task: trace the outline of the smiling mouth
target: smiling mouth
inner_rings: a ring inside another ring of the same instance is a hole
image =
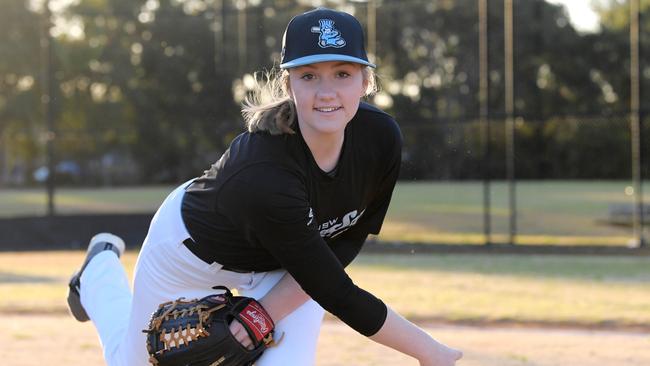
[[[316,111],[330,113],[328,112],[333,112],[338,110],[342,108],[343,107],[321,107],[319,108],[314,108]]]

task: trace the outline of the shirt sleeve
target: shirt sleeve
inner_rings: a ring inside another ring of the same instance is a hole
[[[341,235],[329,243],[329,245],[333,252],[336,256],[343,267],[347,267],[356,257],[359,253],[361,249],[367,238],[367,235],[360,237],[350,237],[346,232]]]
[[[309,223],[309,205],[304,185],[296,175],[275,166],[260,166],[241,173],[227,183],[227,188],[219,196],[219,204],[231,213],[230,218],[240,226],[249,240],[257,242],[267,250],[294,278],[308,295],[329,312],[363,335],[369,336],[375,334],[384,323],[387,312],[386,306],[381,300],[355,285],[344,269],[343,265],[332,250],[320,236],[315,225]]]

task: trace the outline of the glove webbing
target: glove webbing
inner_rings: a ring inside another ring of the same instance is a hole
[[[203,324],[209,319],[211,313],[219,310],[227,305],[223,304],[211,308],[205,304],[200,304],[186,308],[178,309],[178,305],[185,305],[195,303],[199,300],[197,299],[186,301],[182,298],[162,304],[158,307],[163,308],[169,306],[163,313],[152,320],[150,328],[142,332],[150,333],[152,331],[160,331],[159,341],[164,344],[164,349],[156,353],[161,353],[174,347],[178,347],[184,344],[188,344],[202,337],[208,337],[210,334]],[[181,326],[169,330],[160,328],[163,322],[172,318],[176,319],[179,317],[191,316],[196,312],[200,323],[193,327],[191,324],[187,324],[186,329]],[[158,361],[151,355],[149,360],[153,365],[157,365]],[[226,300],[217,295],[222,301]]]

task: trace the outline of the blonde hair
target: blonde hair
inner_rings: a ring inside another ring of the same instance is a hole
[[[293,124],[296,120],[296,110],[295,105],[289,94],[289,71],[274,69],[268,72],[255,74],[256,83],[251,93],[245,98],[242,108],[242,112],[248,132],[265,131],[273,135],[288,134],[294,134]],[[364,96],[368,97],[377,92],[377,85],[374,71],[368,67],[363,67],[362,72],[367,85]]]

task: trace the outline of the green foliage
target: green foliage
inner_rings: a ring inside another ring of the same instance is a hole
[[[240,8],[237,1],[115,0],[81,0],[50,19],[57,25],[54,47],[56,131],[55,154],[58,161],[73,161],[81,165],[83,183],[89,184],[177,182],[196,175],[213,163],[243,126],[238,105],[249,90],[250,74],[277,65],[283,29],[292,15],[310,8],[308,0],[261,0]],[[478,125],[478,1],[385,0],[376,2],[376,56],[383,92],[374,100],[398,119],[406,135],[404,178],[467,179],[481,177],[487,168],[493,177],[503,177],[504,134],[502,125],[504,109],[503,3],[489,0],[489,112],[493,124],[489,139],[492,157],[483,162],[485,127]],[[576,33],[561,6],[549,4],[542,0],[516,0],[515,5],[515,112],[523,122],[517,125],[517,173],[521,178],[622,178],[629,175],[629,142],[624,121],[629,102],[628,30],[629,12],[626,2],[601,3],[602,29],[597,33]],[[42,11],[28,9],[25,0],[6,0],[0,21],[0,181],[7,181],[8,172],[20,167],[27,175],[44,162],[44,126],[40,101],[43,60],[39,46],[45,23]],[[324,1],[322,5],[343,8],[354,13],[365,24],[369,23],[367,2]],[[76,23],[84,30],[76,37],[61,31],[59,25]],[[650,17],[642,16],[642,35],[650,32]],[[645,65],[642,88],[650,86]],[[642,65],[648,64],[650,54],[642,53]],[[648,2],[641,2],[644,15],[650,10]],[[649,37],[642,37],[642,49],[648,48]],[[604,116],[597,120],[580,117],[588,115]],[[649,158],[643,171],[650,171]]]
[[[8,165],[23,164],[32,166],[41,153],[39,140],[43,135],[43,129],[41,124],[42,116],[41,111],[34,107],[39,105],[40,97],[39,81],[40,77],[39,48],[40,41],[39,16],[26,10],[24,0],[8,0],[3,2],[0,14],[0,147],[0,170],[4,162]],[[12,154],[3,157],[3,153],[8,151]]]

